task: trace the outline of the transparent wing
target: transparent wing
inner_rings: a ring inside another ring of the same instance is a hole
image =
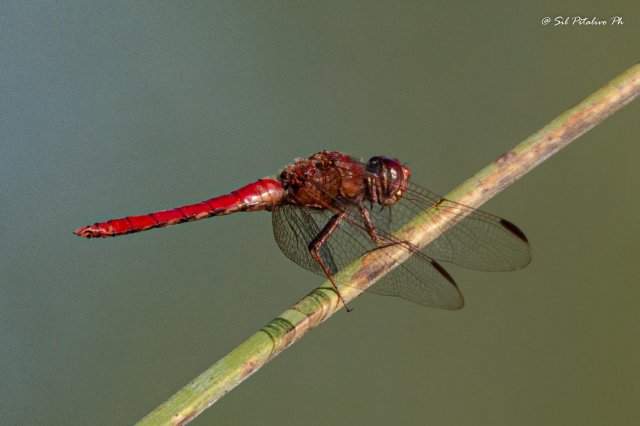
[[[449,309],[457,309],[463,306],[463,298],[451,276],[439,264],[422,253],[404,245],[414,255],[394,269],[381,280],[368,289],[369,292],[390,296],[397,296],[416,303],[428,306]],[[283,205],[273,211],[273,225],[276,241],[286,256],[301,266],[324,277],[322,269],[309,254],[308,246],[334,214],[328,210],[314,209],[291,205]],[[373,242],[362,224],[358,208],[348,204],[340,204],[340,208],[348,212],[347,217],[327,240],[321,251],[322,258],[329,266],[331,273],[335,273],[365,253],[371,250],[380,250],[384,253],[391,253]],[[383,243],[401,243],[380,229],[379,236]]]
[[[311,256],[309,252],[309,246],[311,242],[320,232],[330,217],[323,210],[287,205],[283,205],[274,210],[272,216],[272,222],[275,239],[282,252],[290,259],[304,268],[319,275],[324,275],[322,268]],[[339,268],[330,249],[330,245],[325,245],[319,253],[333,275],[338,272]]]
[[[455,282],[445,269],[434,260],[430,259],[420,252],[416,252],[398,267],[393,270],[380,281],[368,288],[369,292],[382,295],[399,297],[422,305],[446,309],[461,309],[464,305],[464,299]]]
[[[376,226],[389,234],[394,233],[402,226],[419,215],[429,218],[434,214],[426,211],[437,206],[438,213],[447,213],[453,216],[468,214],[462,220],[441,235],[423,249],[423,253],[433,259],[444,262],[450,262],[471,269],[486,271],[507,271],[521,269],[531,262],[531,248],[524,233],[514,224],[497,216],[451,201],[418,185],[410,183],[402,198],[390,208],[371,207],[372,219]],[[367,174],[363,176],[354,176],[354,179],[379,179],[375,175]]]
[[[446,231],[423,249],[424,254],[439,261],[450,262],[471,269],[487,271],[506,271],[524,268],[531,261],[531,249],[526,237],[518,227],[505,219],[447,200],[415,184],[411,184],[401,200],[392,207],[394,215],[391,225],[394,231],[408,221],[420,215],[430,217],[434,211],[454,216],[467,214],[461,221]],[[426,211],[434,207],[431,213]]]

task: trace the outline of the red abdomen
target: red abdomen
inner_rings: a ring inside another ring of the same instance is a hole
[[[283,186],[279,181],[272,179],[261,179],[257,181],[225,195],[212,198],[198,203],[138,216],[130,216],[119,219],[115,219],[79,228],[73,232],[77,235],[88,238],[96,238],[117,236],[146,230],[154,228],[164,227],[214,216],[220,216],[242,211],[270,210],[281,202],[284,190]]]

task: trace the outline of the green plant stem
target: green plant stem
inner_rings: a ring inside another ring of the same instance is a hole
[[[186,424],[273,358],[304,335],[343,307],[329,283],[325,283],[272,321],[209,368],[140,421],[138,425]],[[562,114],[543,128],[503,155],[445,196],[447,200],[476,208],[504,189],[543,161],[629,103],[640,93],[640,64],[636,64],[574,107]],[[381,253],[374,251],[356,261],[337,276],[339,282],[350,282],[349,286],[341,286],[340,291],[347,302],[353,299],[403,260],[407,252],[401,246],[385,248],[384,262],[371,262]],[[397,236],[423,247],[460,220],[463,214],[453,216],[445,213],[445,209],[434,208],[427,214],[419,215],[400,230]]]

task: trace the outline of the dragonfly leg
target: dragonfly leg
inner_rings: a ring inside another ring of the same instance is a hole
[[[373,241],[378,244],[381,242],[377,234],[375,225],[373,223],[370,216],[369,211],[364,205],[363,203],[360,203],[359,208],[360,214],[366,230],[368,234]]]
[[[378,246],[366,252],[369,253],[378,250],[397,245],[404,245],[408,243],[402,241],[391,241],[387,239],[383,239],[379,237],[376,231],[376,228],[372,221],[368,210],[362,202],[359,206],[359,209],[363,223],[367,232],[370,237]]]
[[[321,249],[329,238],[337,228],[347,214],[345,211],[341,211],[333,216],[315,238],[311,242],[308,247],[310,255],[318,263],[333,286],[338,296],[344,305],[347,312],[353,311],[347,304],[340,292],[334,280],[333,275],[328,266],[322,258],[320,254]]]

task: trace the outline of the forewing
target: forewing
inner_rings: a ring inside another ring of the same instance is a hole
[[[398,203],[392,207],[396,214],[392,222],[392,227],[396,228],[417,216],[426,216],[430,218],[434,213],[450,215],[454,219],[458,216],[466,216],[424,248],[423,252],[432,259],[454,263],[467,268],[486,271],[504,271],[520,269],[527,265],[531,259],[530,246],[523,232],[515,225],[504,219],[445,199],[419,186],[412,184]]]
[[[428,220],[436,213],[449,215],[453,220],[458,216],[465,216],[457,224],[443,233],[423,249],[423,253],[435,260],[454,263],[467,268],[486,271],[506,271],[520,269],[529,264],[531,259],[531,248],[524,233],[514,224],[501,218],[446,199],[418,185],[411,183],[400,200],[390,207],[382,208],[378,205],[370,206],[372,219],[378,228],[392,235],[405,224],[419,216],[425,216]],[[376,175],[367,174],[359,179],[378,179]]]

